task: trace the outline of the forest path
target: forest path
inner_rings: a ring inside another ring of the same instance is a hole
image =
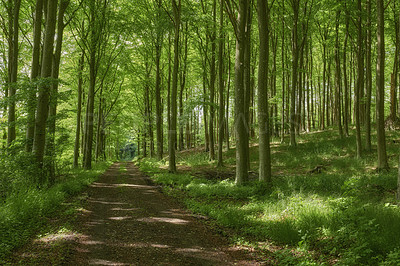
[[[133,163],[114,163],[88,190],[88,200],[85,213],[88,214],[81,218],[82,235],[77,242],[77,246],[68,263],[82,265],[90,264],[97,265],[257,265],[261,263],[251,259],[242,251],[230,246],[224,238],[216,234],[182,208],[180,204],[165,195],[142,174]],[[120,171],[121,165],[126,167],[126,171]]]

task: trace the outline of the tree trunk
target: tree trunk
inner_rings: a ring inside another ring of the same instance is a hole
[[[350,115],[349,108],[349,89],[347,75],[347,45],[349,34],[349,15],[346,7],[345,6],[346,12],[346,31],[343,49],[343,69],[344,89],[344,119],[344,132],[346,137],[350,136],[349,135],[349,113]]]
[[[384,31],[384,5],[383,0],[377,0],[377,52],[376,81],[376,86],[377,88],[376,92],[377,102],[376,106],[377,110],[377,136],[378,158],[378,169],[387,169],[389,168],[387,159],[386,148],[385,134],[384,121],[384,102],[385,98],[384,91],[385,76],[384,78],[385,70],[385,54]]]
[[[59,69],[61,57],[62,44],[63,40],[63,34],[65,26],[63,20],[65,12],[69,4],[69,0],[61,0],[59,7],[57,21],[58,21],[57,28],[57,38],[55,47],[55,51],[53,56],[52,71],[52,82],[50,96],[50,104],[48,122],[47,120],[48,125],[49,137],[46,146],[46,154],[51,158],[49,162],[49,180],[51,185],[53,185],[55,181],[55,148],[56,119],[57,108],[58,92],[58,87]]]
[[[79,154],[80,139],[81,121],[82,101],[82,95],[83,79],[82,74],[83,76],[84,64],[84,51],[82,51],[82,53],[81,57],[79,61],[78,74],[78,92],[76,121],[76,132],[75,137],[74,156],[74,160],[73,164],[74,168],[78,167]]]
[[[237,31],[235,65],[235,120],[236,154],[236,174],[235,181],[239,186],[248,180],[248,161],[246,157],[247,155],[248,141],[246,132],[248,128],[245,110],[245,97],[244,74],[244,62],[245,46],[247,45],[245,35],[249,1],[247,0],[239,0],[239,11],[237,21]]]
[[[271,167],[270,146],[269,125],[268,102],[268,90],[267,86],[268,82],[269,43],[269,13],[267,0],[257,0],[258,15],[259,35],[260,46],[259,57],[258,82],[258,111],[259,133],[259,180],[265,182],[271,182]]]
[[[247,13],[246,18],[245,27],[244,44],[245,42],[244,51],[244,58],[243,65],[244,63],[243,72],[244,94],[244,112],[243,121],[245,125],[246,129],[244,132],[245,133],[243,141],[247,143],[245,144],[246,154],[244,158],[247,162],[247,168],[250,169],[249,150],[249,138],[251,134],[252,129],[252,125],[250,123],[250,114],[251,92],[252,88],[251,79],[251,61],[252,47],[251,42],[252,42],[251,38],[252,34],[252,6],[253,0],[248,0],[246,12]]]
[[[40,62],[41,40],[41,31],[43,12],[43,0],[37,0],[35,8],[33,45],[32,58],[31,72],[30,77],[31,82],[35,82],[40,75]],[[32,150],[34,134],[35,122],[36,93],[37,93],[36,86],[32,86],[28,89],[27,112],[27,120],[26,143],[25,148],[27,152],[31,152]]]
[[[365,122],[366,150],[371,152],[371,99],[372,83],[371,50],[371,1],[373,0],[368,0],[367,5],[367,27],[366,50],[366,101]]]
[[[46,135],[46,123],[48,115],[49,103],[51,84],[50,79],[43,83],[43,84],[39,90],[37,110],[36,113],[35,129],[33,148],[36,159],[40,167],[43,167]],[[47,79],[51,78],[52,72],[53,48],[55,31],[57,10],[57,1],[48,1],[47,12],[46,25],[44,41],[41,75],[42,79]],[[41,175],[39,182],[41,184],[45,183],[44,175]]]
[[[357,85],[355,89],[355,108],[354,106],[355,111],[356,133],[357,156],[357,158],[361,158],[362,152],[361,136],[360,117],[360,91],[362,90],[363,84],[362,79],[363,73],[362,50],[362,30],[361,32],[362,24],[362,17],[361,19],[362,9],[361,0],[358,0],[358,9],[360,13],[359,12],[358,23],[358,38],[357,42],[358,46],[357,58],[358,64],[358,70]]]
[[[169,171],[175,174],[176,170],[175,151],[176,147],[177,113],[177,91],[178,81],[179,59],[179,36],[181,20],[181,0],[178,0],[178,4],[175,0],[171,0],[172,2],[174,21],[175,26],[174,29],[174,64],[172,76],[171,101],[171,127],[169,131]]]
[[[211,46],[211,50],[210,73],[210,107],[209,130],[209,142],[210,140],[209,146],[210,150],[209,151],[210,160],[215,160],[215,152],[214,129],[214,120],[215,116],[214,99],[215,95],[216,65],[215,63],[216,59],[216,15],[217,17],[216,10],[216,0],[213,0],[213,22],[212,31],[210,35]]]
[[[336,85],[335,83],[336,91],[335,96],[336,115],[336,119],[338,127],[340,139],[344,137],[343,133],[341,109],[341,86],[342,82],[341,77],[340,56],[339,32],[340,12],[342,11],[338,10],[336,14],[336,37],[335,52],[336,74]]]
[[[219,136],[218,143],[218,166],[221,167],[223,166],[223,152],[224,130],[225,125],[224,112],[224,66],[223,62],[224,38],[223,28],[224,22],[223,10],[224,4],[224,0],[220,0],[220,18],[219,39],[218,58],[219,80],[219,133],[218,138]]]
[[[292,46],[292,76],[291,105],[290,110],[291,114],[290,125],[290,146],[296,146],[296,138],[295,134],[296,122],[296,96],[297,80],[298,74],[297,70],[298,66],[298,40],[297,29],[298,25],[299,5],[299,0],[292,0],[293,18],[292,41],[293,48]]]
[[[8,106],[8,126],[7,143],[9,147],[16,138],[16,116],[15,112],[16,106],[16,98],[15,100],[16,93],[18,69],[19,41],[19,19],[21,0],[14,0],[11,5],[11,0],[9,2],[10,6],[9,15],[9,57],[8,61],[9,71],[9,88],[8,95],[9,99]]]

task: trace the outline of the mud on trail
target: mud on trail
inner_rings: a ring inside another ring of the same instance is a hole
[[[34,241],[16,254],[18,264],[79,265],[243,265],[259,265],[263,264],[253,259],[244,251],[231,246],[227,240],[215,232],[184,209],[182,205],[175,200],[165,195],[144,176],[133,163],[115,163],[95,182],[87,190],[87,198],[76,222],[76,232],[60,240],[53,236],[48,236],[48,241]],[[27,260],[27,253],[31,258]],[[49,245],[52,241],[57,243]]]

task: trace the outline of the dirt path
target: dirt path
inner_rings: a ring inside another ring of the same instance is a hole
[[[87,190],[89,196],[86,211],[87,215],[82,219],[82,227],[83,236],[79,238],[78,245],[74,254],[68,264],[121,265],[259,265],[260,263],[251,260],[240,250],[230,247],[226,240],[214,233],[202,223],[182,209],[181,205],[160,192],[156,187],[151,185],[139,171],[133,163],[126,163],[127,172],[118,171],[122,163],[116,163]]]

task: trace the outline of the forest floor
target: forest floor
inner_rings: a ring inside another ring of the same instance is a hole
[[[72,204],[74,208],[79,210],[77,215],[64,215],[63,218],[50,221],[53,229],[47,234],[41,235],[26,246],[15,252],[9,263],[13,265],[85,265],[89,264],[98,265],[262,265],[259,261],[247,251],[233,246],[222,236],[197,217],[184,210],[181,204],[175,200],[163,194],[157,186],[153,185],[149,179],[141,173],[133,163],[115,163],[95,182],[88,189],[81,197]]]

